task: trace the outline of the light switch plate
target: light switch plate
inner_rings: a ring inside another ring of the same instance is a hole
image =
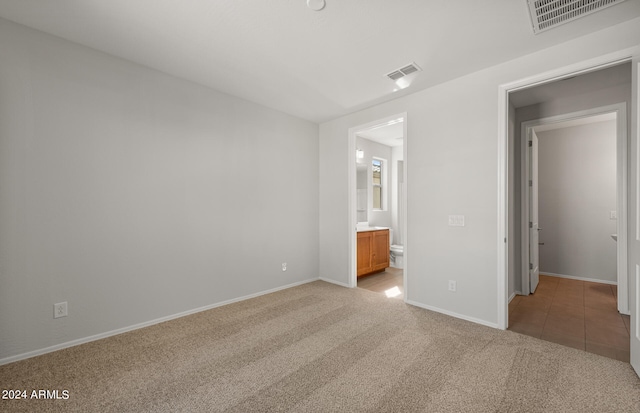
[[[463,215],[449,215],[448,220],[448,225],[451,226],[465,226],[465,216]]]
[[[613,210],[611,211],[610,212],[610,219],[613,220],[617,220],[617,211]]]
[[[457,282],[454,280],[449,280],[448,283],[448,290],[451,292],[456,292],[457,290]]]

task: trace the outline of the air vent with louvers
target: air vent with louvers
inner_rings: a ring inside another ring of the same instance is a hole
[[[421,70],[415,63],[411,63],[411,64],[405,66],[399,69],[393,71],[387,74],[386,76],[390,78],[391,80],[396,81],[399,79],[404,77],[410,74]]]
[[[626,0],[527,0],[529,10],[534,32],[535,34],[552,28],[559,25],[625,1]]]

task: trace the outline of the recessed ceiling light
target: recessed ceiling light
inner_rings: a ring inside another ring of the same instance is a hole
[[[307,0],[307,5],[311,10],[318,11],[322,10],[325,6],[326,4],[325,0]]]

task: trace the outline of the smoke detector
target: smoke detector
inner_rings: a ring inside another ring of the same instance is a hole
[[[411,82],[418,72],[422,70],[418,65],[413,62],[400,68],[392,71],[386,74],[389,79],[393,80],[400,89],[403,89],[409,86]]]
[[[626,0],[527,0],[528,7],[534,33],[537,34],[557,26],[604,9],[622,2]]]
[[[311,10],[318,11],[322,10],[326,5],[325,0],[307,0],[307,5]]]

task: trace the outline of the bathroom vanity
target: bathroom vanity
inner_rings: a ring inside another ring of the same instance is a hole
[[[390,265],[389,256],[390,247],[389,242],[389,230],[371,227],[364,229],[359,229],[357,233],[357,276],[359,277],[385,270]]]

